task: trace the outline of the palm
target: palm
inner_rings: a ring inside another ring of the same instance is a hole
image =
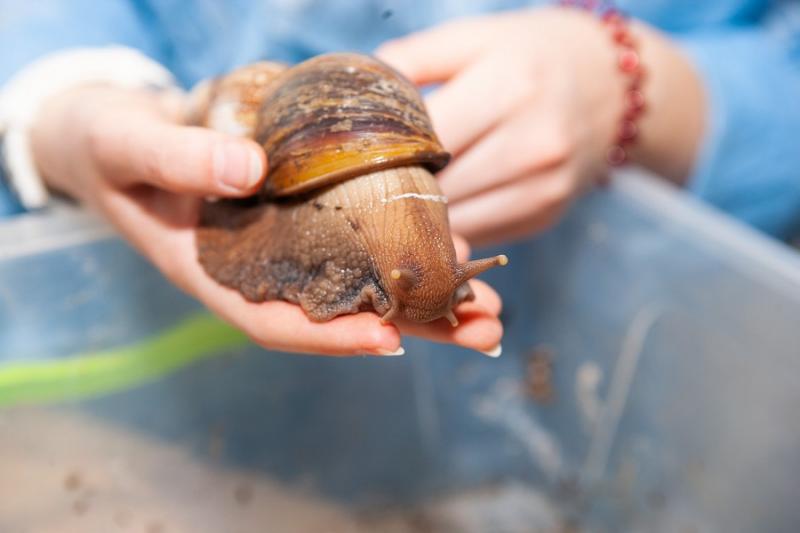
[[[259,344],[278,350],[333,355],[378,354],[388,346],[399,347],[401,333],[441,342],[452,343],[483,351],[489,351],[498,344],[503,330],[496,318],[500,311],[500,299],[490,287],[481,281],[471,281],[476,297],[475,301],[462,304],[457,310],[460,324],[454,329],[445,319],[426,324],[404,322],[397,325],[383,324],[375,313],[366,312],[338,317],[326,323],[311,322],[298,306],[282,301],[258,303],[248,302],[236,291],[223,287],[208,277],[196,259],[194,230],[200,203],[196,197],[174,194],[146,186],[125,191],[117,191],[107,197],[110,201],[104,210],[122,232],[177,285],[200,300],[213,311],[248,334]],[[456,246],[460,262],[467,259],[470,252],[465,241],[456,237]]]
[[[221,185],[210,155],[217,149],[250,150],[263,159],[263,150],[253,142],[202,128],[181,126],[180,101],[112,88],[83,88],[56,98],[42,116],[47,119],[34,130],[34,147],[37,159],[51,186],[63,190],[100,210],[110,222],[175,284],[265,347],[284,351],[342,355],[394,352],[400,345],[401,332],[485,351],[491,350],[499,344],[503,329],[497,318],[501,305],[498,295],[482,282],[472,282],[477,300],[461,305],[457,311],[461,325],[454,329],[444,319],[430,324],[383,325],[376,314],[366,312],[337,318],[327,323],[312,323],[297,305],[279,301],[254,304],[209,278],[197,260],[195,229],[202,196],[250,196],[259,186],[258,180],[235,191]],[[462,260],[469,254],[466,244],[460,239],[456,245]]]

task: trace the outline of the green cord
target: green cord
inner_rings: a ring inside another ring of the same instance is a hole
[[[247,345],[248,339],[244,334],[211,315],[204,313],[191,316],[170,329],[131,345],[96,352],[77,354],[70,357],[32,362],[0,364],[0,407],[23,404],[53,403],[91,397],[107,393],[116,392],[156,379],[191,362],[216,355],[223,351]]]

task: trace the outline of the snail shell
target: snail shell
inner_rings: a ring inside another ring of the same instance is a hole
[[[457,324],[452,308],[474,297],[467,281],[484,270],[508,262],[504,255],[458,265],[449,229],[446,200],[432,175],[450,159],[433,132],[418,90],[394,70],[375,59],[357,54],[331,54],[317,57],[291,68],[269,62],[252,65],[195,90],[194,123],[253,138],[265,148],[270,168],[260,195],[242,200],[226,200],[204,204],[197,233],[198,259],[211,277],[253,301],[280,299],[300,304],[311,319],[323,322],[341,314],[373,308],[387,322],[401,317],[422,323],[444,317]]]

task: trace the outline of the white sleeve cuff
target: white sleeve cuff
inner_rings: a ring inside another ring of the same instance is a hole
[[[126,88],[167,88],[176,86],[173,76],[162,66],[136,50],[119,46],[111,46],[100,48],[73,48],[52,53],[42,57],[24,67],[0,89],[0,135],[4,135],[3,152],[0,156],[4,161],[10,176],[10,183],[23,206],[28,209],[40,208],[47,203],[48,193],[38,172],[33,157],[30,140],[30,129],[40,108],[46,100],[60,92],[85,83],[107,83]]]

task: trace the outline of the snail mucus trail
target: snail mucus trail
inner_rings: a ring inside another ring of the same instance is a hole
[[[254,302],[279,299],[299,304],[313,321],[326,321],[342,314],[373,308],[386,322],[402,318],[425,323],[443,317],[458,325],[452,308],[475,297],[467,280],[494,266],[507,264],[505,255],[458,264],[449,228],[446,200],[432,175],[450,160],[432,130],[422,99],[414,86],[388,66],[371,57],[354,54],[330,54],[317,57],[290,68],[276,63],[259,63],[242,68],[222,78],[200,85],[193,93],[192,123],[255,139],[266,150],[270,168],[260,194],[243,200],[224,200],[204,203],[196,236],[199,261],[210,276]]]

